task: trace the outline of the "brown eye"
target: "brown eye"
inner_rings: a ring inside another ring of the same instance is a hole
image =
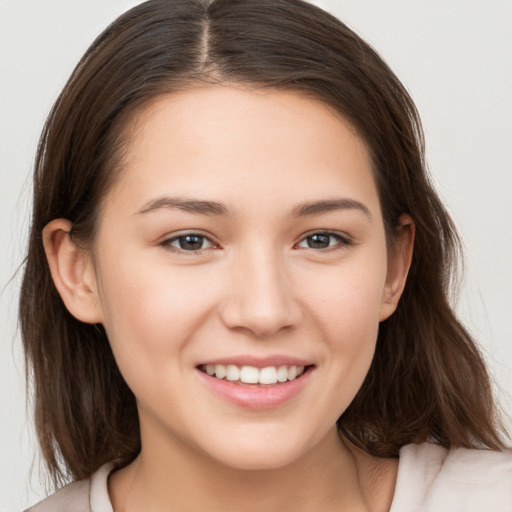
[[[199,234],[192,233],[188,234],[185,234],[173,237],[164,241],[162,244],[163,246],[168,247],[181,251],[191,252],[195,252],[212,247],[213,243],[205,236]]]
[[[329,247],[331,239],[332,239],[331,235],[323,234],[315,234],[307,237],[307,244],[309,248],[321,249]]]
[[[350,243],[348,239],[338,234],[326,232],[319,232],[306,236],[297,246],[303,248],[317,249],[321,250],[330,248],[338,246],[348,245]]]

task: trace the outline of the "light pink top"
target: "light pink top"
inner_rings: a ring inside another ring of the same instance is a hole
[[[483,450],[455,449],[449,451],[430,442],[417,445],[406,445],[400,451],[400,455],[396,488],[390,512],[512,512],[512,449],[499,452]],[[105,464],[90,479],[72,483],[25,512],[113,512],[107,489],[107,481],[111,466]]]

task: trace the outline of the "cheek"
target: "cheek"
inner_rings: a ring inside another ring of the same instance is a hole
[[[205,321],[214,306],[215,285],[206,287],[198,267],[194,280],[182,269],[161,268],[155,265],[135,265],[132,259],[117,259],[114,265],[109,266],[105,264],[101,274],[106,277],[101,281],[101,301],[104,314],[104,325],[117,362],[123,375],[130,385],[145,375],[152,375],[157,368],[176,369],[182,361],[179,357],[193,334]]]
[[[378,332],[381,301],[386,277],[385,265],[377,263],[382,260],[378,259],[372,265],[370,261],[360,265],[349,265],[335,269],[331,275],[324,275],[322,279],[317,278],[309,289],[307,303],[310,310],[310,316],[315,322],[310,331],[320,333],[327,349],[325,353],[326,364],[329,369],[329,387],[331,399],[335,402],[331,410],[341,412],[347,408],[361,386],[373,359]]]
[[[338,267],[329,272],[318,273],[308,281],[312,284],[308,288],[306,300],[313,316],[317,318],[328,339],[343,339],[343,345],[347,350],[359,348],[360,343],[374,338],[369,334],[375,334],[378,328],[381,305],[386,276],[385,260],[385,254],[383,259],[377,258],[373,261],[358,261],[357,264]]]

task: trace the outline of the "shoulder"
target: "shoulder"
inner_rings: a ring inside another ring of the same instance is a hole
[[[58,491],[24,512],[113,512],[108,495],[107,481],[112,467],[108,464],[103,466],[88,479],[74,482],[67,485]]]
[[[448,450],[432,443],[406,445],[401,449],[395,498],[390,512],[400,512],[413,509],[419,512],[501,512],[512,509],[512,450],[495,451],[457,448]]]
[[[58,491],[24,512],[91,512],[89,499],[90,489],[90,480],[82,480],[67,485]]]

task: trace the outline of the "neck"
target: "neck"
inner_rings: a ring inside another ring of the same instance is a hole
[[[203,510],[220,510],[227,512],[243,510],[249,512],[264,510],[268,512],[291,510],[298,512],[317,510],[348,510],[353,511],[388,510],[393,495],[390,486],[394,489],[394,478],[396,471],[390,473],[377,470],[370,458],[343,442],[334,428],[308,453],[284,467],[262,470],[244,470],[228,467],[180,442],[164,443],[157,442],[154,435],[143,441],[141,454],[132,464],[112,475],[109,484],[109,491],[115,512],[162,511],[178,510],[184,512]],[[384,480],[392,480],[385,488],[386,495],[377,497],[372,493],[372,489],[380,489]],[[371,474],[371,482],[366,478],[366,474]]]

